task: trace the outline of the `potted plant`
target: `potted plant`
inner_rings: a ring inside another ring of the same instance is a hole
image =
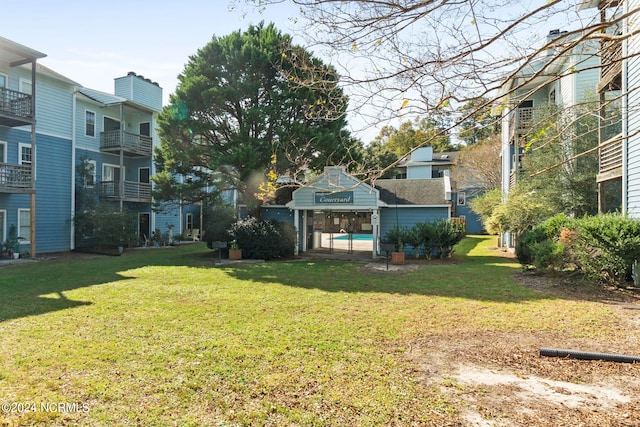
[[[20,242],[21,238],[17,236],[16,226],[12,224],[9,230],[7,239],[4,244],[6,249],[9,256],[15,258],[13,259],[18,259],[20,254]]]
[[[230,241],[229,258],[231,260],[238,260],[242,259],[242,250],[239,246],[236,240]]]
[[[397,265],[403,265],[405,262],[405,254],[403,251],[406,231],[398,226],[393,226],[385,235],[383,243],[391,243],[395,245],[396,250],[391,253],[391,260],[392,264]]]

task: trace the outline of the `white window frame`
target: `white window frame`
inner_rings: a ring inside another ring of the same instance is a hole
[[[21,165],[33,165],[34,155],[32,148],[32,145],[29,143],[19,143],[18,146],[18,164]],[[23,152],[23,148],[30,148],[31,150],[31,159],[28,163],[24,161],[22,156]]]
[[[7,235],[6,237],[7,230],[7,226],[6,228],[7,222],[7,211],[4,209],[0,209],[0,227],[2,228],[2,232],[0,236],[0,241],[4,242],[5,240],[6,242]]]
[[[105,172],[107,168],[120,169],[120,180],[124,180],[125,174],[125,169],[124,165],[121,169],[120,165],[106,163],[102,163],[102,181],[107,181],[105,178],[106,173]]]
[[[96,138],[97,130],[97,116],[96,112],[91,110],[85,109],[84,112],[84,133],[85,137]],[[93,134],[88,134],[87,131],[87,122],[88,124],[87,118],[87,114],[92,112],[93,116]]]
[[[90,184],[86,182],[84,183],[85,187],[89,188],[93,188],[96,184],[97,176],[97,164],[96,160],[87,160],[86,163],[93,166],[93,173],[91,174],[92,178],[92,183]]]
[[[8,84],[8,79],[9,81],[8,75],[3,73],[0,73],[0,76],[4,77],[4,85],[0,85],[0,88],[7,88]]]
[[[30,244],[31,230],[31,210],[29,209],[18,209],[17,224],[17,236],[21,238],[23,238],[19,241],[21,245],[24,244]],[[22,211],[23,212],[29,212],[29,235],[27,236],[22,236],[20,231],[22,227],[20,220]]]

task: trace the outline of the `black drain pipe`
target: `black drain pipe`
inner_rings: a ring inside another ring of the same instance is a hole
[[[626,363],[640,363],[640,356],[632,356],[628,355],[612,354],[593,352],[588,352],[569,350],[541,348],[540,353],[541,356],[553,357],[570,358],[584,360],[599,360]]]

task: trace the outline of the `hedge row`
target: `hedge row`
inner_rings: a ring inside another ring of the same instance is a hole
[[[516,255],[522,264],[533,265],[537,268],[555,270],[580,270],[590,277],[604,283],[620,285],[624,284],[629,277],[632,265],[640,259],[640,222],[619,214],[607,214],[576,219],[560,214],[545,221],[531,230],[523,234],[516,248]]]

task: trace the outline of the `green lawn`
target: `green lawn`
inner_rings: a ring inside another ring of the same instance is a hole
[[[549,330],[594,337],[604,332],[595,324],[610,315],[600,304],[551,297],[518,285],[513,276],[520,266],[488,249],[495,238],[469,237],[458,246],[453,260],[406,273],[368,271],[355,262],[302,261],[237,264],[232,267],[212,268],[214,256],[201,244],[176,248],[127,251],[123,257],[48,261],[0,267],[0,401],[15,404],[0,413],[0,425],[169,426],[303,425],[308,426],[442,425],[459,421],[453,403],[424,383],[406,353],[411,343],[423,337],[460,332]],[[22,403],[29,403],[27,412],[16,413]],[[68,406],[51,410],[50,403]]]

